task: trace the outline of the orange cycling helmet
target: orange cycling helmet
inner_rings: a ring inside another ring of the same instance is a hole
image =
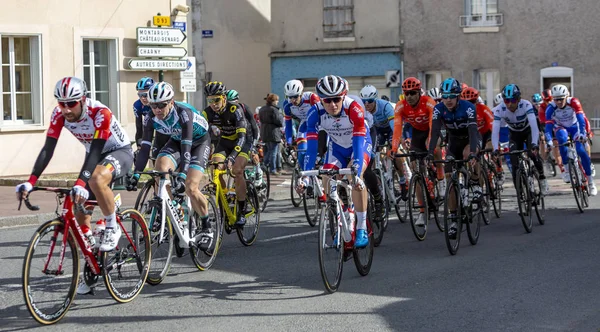
[[[468,87],[462,91],[461,94],[461,98],[465,100],[472,101],[477,100],[479,96],[479,91],[476,89],[472,87]]]
[[[551,101],[553,99],[551,94],[551,90],[549,89],[544,89],[542,93],[542,99],[547,102]]]
[[[408,77],[410,78],[405,79],[403,83],[402,84],[402,89],[403,91],[420,90],[421,88],[421,81],[418,79],[414,77]]]
[[[461,87],[463,91],[469,87],[466,83],[462,82],[464,83],[461,83]]]

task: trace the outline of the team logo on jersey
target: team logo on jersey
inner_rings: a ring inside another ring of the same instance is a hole
[[[96,115],[95,119],[94,124],[96,128],[100,128],[102,125],[104,121],[104,114],[102,112],[98,112]]]

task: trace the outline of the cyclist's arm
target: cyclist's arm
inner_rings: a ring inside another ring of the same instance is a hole
[[[306,123],[307,127],[306,135],[307,141],[307,150],[305,154],[304,161],[300,160],[297,161],[302,168],[302,170],[313,170],[316,160],[318,148],[318,132],[319,116],[319,112],[317,108],[313,106],[308,112]]]
[[[365,124],[364,115],[364,111],[357,102],[350,104],[349,111],[349,117],[353,124],[352,142],[353,156],[353,163],[358,167],[357,174],[360,175],[362,174],[362,169],[364,161],[364,152],[365,141],[368,129]]]
[[[143,116],[141,113],[134,105],[134,109],[133,109],[136,119],[136,126],[135,141],[138,148],[142,147],[141,146],[142,139],[143,135]]]
[[[253,141],[258,140],[259,132],[258,126],[254,118],[249,112],[249,110],[248,105],[244,104],[240,104],[244,109],[244,114],[246,118],[247,124],[248,122],[252,131],[252,136],[251,134]]]
[[[290,107],[288,103],[284,109],[285,129],[285,135],[287,144],[290,145],[292,144],[293,132],[293,122]]]
[[[554,124],[555,123],[553,119],[554,108],[552,105],[548,105],[546,109],[546,115],[545,113],[546,118],[545,127],[545,133],[546,141],[549,145],[552,141],[552,136]]]
[[[149,158],[154,134],[154,129],[152,115],[149,114],[144,120],[143,127],[143,135],[141,141],[141,148],[138,155],[136,159],[135,168],[135,172],[141,172],[144,170]]]
[[[572,98],[571,101],[571,106],[574,110],[575,111],[579,129],[580,134],[585,134],[587,133],[585,116],[581,105],[578,99],[576,98]]]
[[[243,110],[238,105],[232,104],[230,107],[229,111],[233,113],[235,118],[236,124],[236,131],[237,137],[236,144],[233,151],[232,151],[230,156],[235,158],[239,153],[247,138],[247,126],[243,112]]]
[[[440,111],[436,108],[435,107],[431,118],[431,127],[429,147],[428,150],[429,154],[433,154],[435,149],[437,145],[437,141],[440,135],[440,132],[443,124],[442,121]]]
[[[190,109],[181,107],[177,107],[177,112],[179,116],[179,122],[182,130],[181,139],[181,154],[180,152],[181,164],[180,173],[187,174],[191,160],[191,151],[193,139],[193,119],[194,115]]]
[[[527,111],[527,115],[529,123],[531,130],[531,139],[532,145],[538,145],[539,143],[539,130],[537,122],[537,117],[534,112],[533,108]]]
[[[403,127],[402,112],[401,103],[398,103],[395,110],[394,117],[394,123],[392,141],[392,150],[395,154],[399,146],[402,139],[403,133]]]
[[[467,112],[468,116],[468,121],[467,119],[470,144],[470,152],[473,154],[477,152],[478,146],[478,142],[479,132],[477,127],[476,116],[476,112],[474,109],[470,109],[474,111],[472,112]],[[437,137],[436,140],[432,142],[434,143],[438,142],[437,141]]]
[[[51,115],[49,128],[47,132],[46,142],[37,157],[28,182],[30,182],[33,187],[39,177],[48,165],[53,155],[58,139],[60,136],[64,123],[64,118],[58,106],[56,107]]]
[[[501,118],[494,116],[494,119],[492,125],[492,146],[493,150],[498,150],[499,144],[499,135],[501,124]]]
[[[388,121],[390,127],[393,131],[395,128],[394,123],[395,119],[395,115],[394,110],[389,102],[386,102],[385,106],[383,111],[385,116]]]
[[[104,147],[111,134],[110,125],[112,117],[112,113],[108,109],[104,108],[97,111],[94,118],[94,123],[95,131],[89,151],[86,155],[86,157],[77,180],[76,180],[75,185],[79,185],[85,187],[100,160],[102,153]]]

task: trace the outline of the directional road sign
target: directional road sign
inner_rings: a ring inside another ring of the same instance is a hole
[[[186,38],[185,34],[182,30],[175,28],[159,28],[137,27],[137,43],[141,45],[178,45],[182,43]]]
[[[174,57],[179,58],[184,57],[187,53],[187,49],[180,47],[171,47],[149,46],[137,46],[137,56],[142,57]]]
[[[196,80],[195,78],[193,79],[181,79],[180,84],[180,91],[183,92],[196,92],[197,90]]]
[[[188,65],[188,60],[175,60],[153,59],[131,59],[129,62],[129,67],[134,70],[185,70]]]

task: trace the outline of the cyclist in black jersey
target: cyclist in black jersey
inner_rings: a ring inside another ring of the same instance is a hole
[[[257,165],[260,161],[257,151],[257,146],[260,132],[256,120],[250,112],[250,108],[247,104],[239,102],[239,93],[235,90],[232,89],[227,91],[226,98],[228,102],[237,103],[243,110],[247,125],[247,136],[248,142],[251,142],[250,152],[249,156],[251,157],[253,163]],[[259,166],[258,170],[262,173]]]
[[[238,205],[236,227],[243,227],[246,222],[245,218],[246,210],[246,186],[244,176],[244,170],[249,159],[249,153],[252,143],[252,137],[247,134],[247,124],[243,109],[239,104],[226,101],[227,88],[222,82],[213,81],[206,84],[204,88],[209,106],[204,109],[203,114],[208,121],[212,134],[220,138],[215,146],[212,158],[212,162],[218,162],[227,161],[227,165],[233,165],[232,170],[234,176],[236,194]],[[222,178],[221,183],[224,187],[224,182]]]

